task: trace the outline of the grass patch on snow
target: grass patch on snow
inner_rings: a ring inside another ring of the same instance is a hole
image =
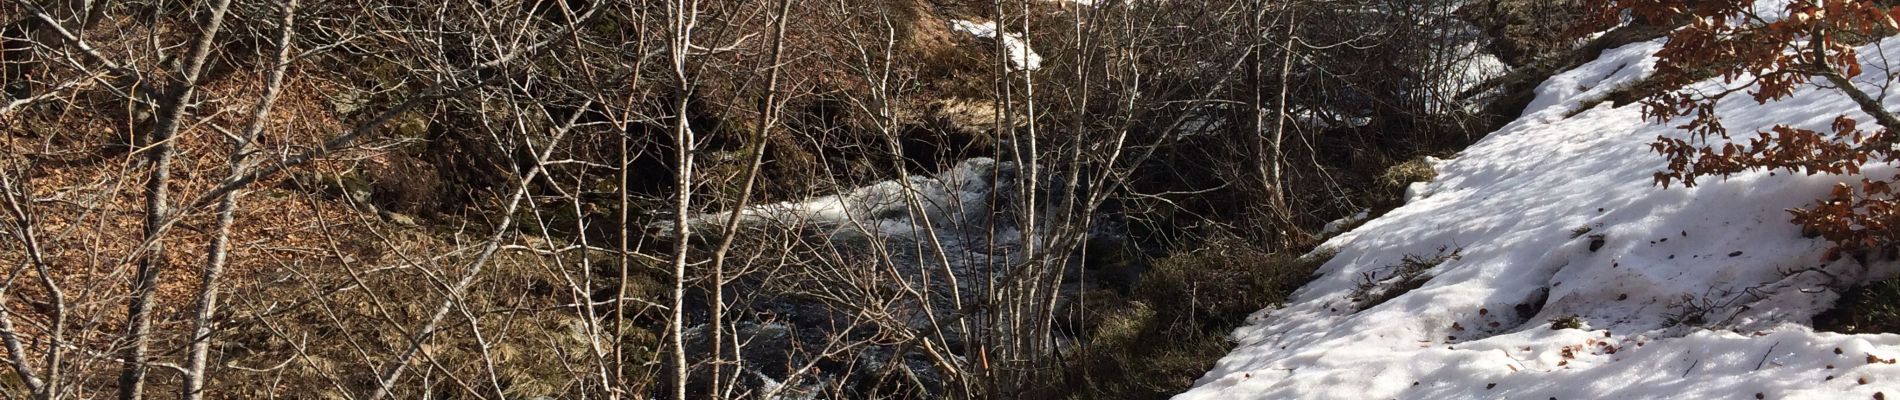
[[[1379,182],[1385,186],[1402,190],[1405,186],[1415,182],[1430,182],[1436,179],[1438,174],[1432,165],[1423,157],[1418,157],[1392,166],[1379,176]]]
[[[1863,285],[1844,292],[1834,308],[1815,316],[1813,326],[1814,330],[1854,334],[1865,333],[1900,333],[1900,277]]]
[[[1369,309],[1420,287],[1430,279],[1429,271],[1442,263],[1460,258],[1462,248],[1452,249],[1448,247],[1441,247],[1438,254],[1430,256],[1411,254],[1403,256],[1399,264],[1383,269],[1383,274],[1379,271],[1371,271],[1363,273],[1360,278],[1360,282],[1347,297],[1357,305],[1358,310]]]

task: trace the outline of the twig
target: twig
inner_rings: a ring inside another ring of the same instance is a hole
[[[1754,370],[1758,372],[1765,363],[1769,356],[1773,354],[1774,349],[1779,345],[1780,341],[1777,341],[1764,353]]]

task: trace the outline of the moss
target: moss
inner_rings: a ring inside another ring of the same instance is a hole
[[[386,125],[393,136],[405,140],[412,140],[417,141],[426,140],[429,134],[432,122],[428,115],[416,110],[410,110],[393,117]]]
[[[1185,390],[1192,385],[1193,381],[1211,367],[1212,362],[1230,350],[1231,344],[1220,334],[1204,334],[1171,339],[1165,345],[1139,347],[1123,353],[1102,355],[1103,359],[1094,360],[1099,364],[1104,364],[1104,370],[1111,373],[1091,376],[1085,383],[1086,390],[1074,390],[1068,398],[1081,399],[1162,399]]]
[[[1155,313],[1152,308],[1143,302],[1136,301],[1129,303],[1126,309],[1119,313],[1109,316],[1098,324],[1095,334],[1090,337],[1091,344],[1098,346],[1124,348],[1136,345],[1144,332],[1154,323]]]
[[[1579,315],[1572,314],[1567,316],[1551,320],[1551,330],[1574,329],[1583,329],[1583,324]]]

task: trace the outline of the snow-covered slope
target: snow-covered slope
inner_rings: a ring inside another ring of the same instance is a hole
[[[1834,399],[1900,398],[1900,335],[1848,335],[1814,332],[1805,325],[1838,297],[1828,286],[1892,276],[1893,265],[1864,267],[1851,259],[1821,262],[1829,243],[1802,237],[1785,209],[1809,205],[1842,178],[1761,172],[1708,180],[1695,188],[1653,186],[1652,174],[1662,168],[1662,159],[1647,148],[1657,136],[1682,137],[1675,124],[1644,121],[1637,106],[1615,107],[1595,100],[1652,72],[1657,41],[1614,49],[1596,61],[1548,80],[1524,116],[1440,166],[1440,179],[1423,187],[1420,198],[1323,244],[1339,252],[1286,307],[1262,311],[1233,335],[1240,345],[1179,399],[1421,399],[1476,398],[1523,399],[1670,398],[1716,399],[1783,398]],[[1810,87],[1791,99],[1763,105],[1739,94],[1718,105],[1727,127],[1745,134],[1780,122],[1823,131],[1841,113],[1864,118],[1843,94]],[[1428,259],[1454,252],[1458,255],[1424,272],[1424,284],[1380,304],[1352,299],[1362,284],[1386,289],[1404,256]],[[1860,49],[1864,60],[1900,59],[1900,39]],[[1891,165],[1868,169],[1868,175],[1892,174]],[[1556,319],[1582,328],[1554,329]],[[1705,82],[1698,87],[1718,90],[1720,82]],[[1900,99],[1889,96],[1888,106],[1900,108]]]

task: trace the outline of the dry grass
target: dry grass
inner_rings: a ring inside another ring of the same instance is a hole
[[[1419,182],[1430,182],[1436,179],[1437,173],[1431,164],[1422,157],[1418,157],[1392,166],[1378,177],[1379,182],[1389,188],[1397,188],[1401,190],[1410,183]]]
[[[411,333],[440,300],[445,283],[465,272],[479,243],[462,231],[480,226],[481,220],[421,227],[391,224],[337,197],[281,182],[260,182],[243,192],[232,233],[231,262],[223,279],[226,296],[214,348],[212,393],[235,398],[340,398],[369,391],[376,372],[402,351]],[[21,168],[42,246],[56,275],[51,277],[69,297],[69,345],[98,351],[72,352],[68,370],[89,378],[77,386],[80,397],[102,396],[114,389],[118,363],[110,351],[119,345],[143,221],[144,153],[131,151],[143,111],[96,96],[77,96],[68,104],[44,106],[9,117],[0,133],[0,168]],[[552,256],[509,251],[497,260],[443,332],[425,348],[425,365],[401,385],[408,390],[467,394],[486,385],[485,356],[501,367],[496,378],[509,397],[570,396],[591,389],[573,386],[576,373],[561,366],[583,366],[592,346],[577,335],[582,320],[570,305],[587,296],[564,289],[568,280],[583,275],[576,254]],[[262,73],[247,71],[222,75],[204,83],[193,121],[177,134],[171,191],[174,204],[197,197],[226,176],[229,142],[220,130],[244,126],[261,89]],[[210,209],[189,209],[183,221],[164,236],[164,268],[155,309],[154,361],[180,366],[213,218]],[[329,69],[293,69],[257,146],[266,161],[302,152],[345,130],[347,116],[338,113],[330,99],[344,89]],[[388,192],[394,203],[417,209],[428,203],[434,174],[403,154],[371,149],[395,142],[377,139],[309,165],[298,174],[333,177],[372,174],[380,187],[417,190]],[[48,317],[38,285],[14,284],[8,305],[24,336],[43,337]],[[620,336],[638,344],[656,342],[650,327],[631,326]],[[0,260],[24,260],[24,250],[17,240],[0,241]],[[177,374],[153,374],[154,388],[175,387]],[[594,276],[593,287],[610,287],[618,277]],[[15,282],[37,279],[31,269],[24,269]],[[475,341],[470,326],[481,326],[485,341]],[[635,294],[658,297],[649,284]],[[112,36],[93,36],[99,43],[114,43]],[[612,262],[595,254],[593,263]],[[462,212],[442,210],[450,218]]]
[[[1077,356],[1068,385],[1084,388],[1065,392],[1068,399],[1139,399],[1164,398],[1187,389],[1212,363],[1232,348],[1226,334],[1246,322],[1246,317],[1265,307],[1271,308],[1285,302],[1293,291],[1311,280],[1314,271],[1334,255],[1329,251],[1320,251],[1307,257],[1272,253],[1236,239],[1214,239],[1204,246],[1160,259],[1127,297],[1099,290],[1085,297],[1082,315],[1090,339]]]

